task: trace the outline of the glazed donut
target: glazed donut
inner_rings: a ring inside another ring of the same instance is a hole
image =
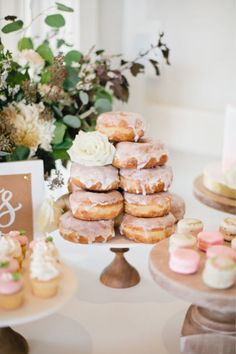
[[[100,132],[107,136],[111,140],[116,142],[123,141],[137,141],[144,135],[145,129],[145,125],[143,117],[140,114],[131,112],[107,112],[102,114],[98,117],[97,122],[96,129]]]
[[[96,220],[105,219],[105,220],[114,218],[122,212],[123,208],[123,198],[120,192],[116,191],[113,191],[105,193],[100,193],[84,191],[78,191],[71,194],[69,198],[70,208],[74,217],[79,219],[86,220]]]
[[[67,188],[69,193],[71,193],[82,190],[81,188],[72,182],[71,178],[69,178]]]
[[[150,169],[143,169],[139,170],[133,169],[120,169],[120,187],[125,191],[131,193],[142,194],[147,195],[145,194],[159,193],[157,192],[167,191],[172,181],[173,176],[172,169],[168,166],[160,166]]]
[[[117,189],[119,186],[119,181],[118,170],[114,167],[112,165],[91,167],[92,166],[83,166],[76,163],[72,163],[70,173],[70,182],[81,189],[85,189],[93,191],[107,191]]]
[[[165,192],[146,195],[137,194],[133,194],[125,192],[124,195],[125,204],[124,208],[126,213],[138,217],[148,217],[146,218],[160,217],[166,215],[170,212],[171,203],[171,199],[170,194]]]
[[[150,140],[152,139],[144,140],[144,139],[137,143],[133,142],[121,142],[116,145],[116,150],[112,165],[118,168],[131,168],[135,169],[150,168],[155,167],[158,165],[162,165],[166,163],[168,159],[168,153],[166,147],[160,140],[156,141]]]
[[[73,242],[78,243],[87,244],[97,242],[106,242],[115,236],[114,227],[114,222],[112,219],[108,220],[90,221],[86,221],[77,219],[73,217],[72,213],[69,211],[61,216],[59,226],[59,231],[62,236],[66,239]]]
[[[121,234],[132,240],[136,242],[149,243],[155,243],[169,236],[175,232],[175,217],[170,213],[167,215],[162,217],[150,218],[139,218],[126,214],[125,214],[121,224],[120,229]]]
[[[170,212],[173,214],[177,221],[181,220],[184,216],[185,212],[185,203],[183,199],[183,198],[176,194],[170,194],[171,196],[171,207]]]

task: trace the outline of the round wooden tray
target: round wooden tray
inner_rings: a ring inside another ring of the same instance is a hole
[[[149,260],[150,260],[149,264],[150,270],[155,281],[161,286],[173,294],[182,298],[199,306],[205,307],[217,311],[234,312],[236,308],[236,285],[228,289],[221,290],[209,288],[202,280],[202,273],[207,255],[203,252],[200,252],[201,259],[200,262],[200,268],[197,273],[189,275],[184,275],[176,273],[170,270],[168,263],[169,263],[169,254],[168,249],[170,240],[166,239],[157,244],[151,251]]]
[[[218,210],[236,215],[236,200],[223,196],[220,195],[212,192],[205,187],[203,183],[203,177],[202,175],[197,177],[194,181],[193,188],[193,192],[196,198],[201,202],[206,205],[210,207]]]
[[[73,270],[68,266],[62,263],[61,266],[61,276],[59,288],[56,296],[46,299],[42,299],[33,295],[31,291],[30,284],[25,275],[25,299],[23,304],[20,308],[13,310],[6,310],[0,309],[0,328],[14,325],[23,324],[37,320],[45,317],[58,311],[63,305],[67,303],[74,293],[77,287],[77,277]]]

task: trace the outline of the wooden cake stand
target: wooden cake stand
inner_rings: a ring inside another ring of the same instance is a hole
[[[29,346],[25,338],[8,326],[12,326],[32,322],[50,315],[56,312],[65,304],[66,304],[73,295],[77,287],[77,279],[75,273],[66,265],[62,264],[60,285],[56,296],[48,299],[41,299],[32,295],[29,282],[25,278],[25,300],[23,306],[15,310],[4,310],[0,309],[0,354],[25,354],[29,353]]]
[[[196,198],[201,202],[206,205],[210,207],[218,210],[236,215],[236,200],[222,195],[218,194],[212,192],[204,186],[203,181],[203,177],[202,175],[197,177],[194,181],[193,188],[193,192]]]
[[[149,268],[154,280],[162,287],[174,295],[193,303],[188,310],[182,328],[180,342],[181,352],[187,354],[235,354],[236,344],[236,286],[223,290],[212,289],[207,287],[202,280],[202,273],[206,255],[202,252],[200,253],[201,257],[200,269],[197,273],[190,275],[182,275],[171,271],[168,265],[169,259],[168,247],[170,242],[167,239],[160,242],[152,248],[149,260]]]

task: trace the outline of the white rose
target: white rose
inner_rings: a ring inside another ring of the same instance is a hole
[[[29,70],[28,70],[30,78],[35,81],[38,81],[39,79],[38,75],[40,74],[42,69],[43,69],[45,62],[43,58],[35,51],[32,49],[26,49],[18,53],[16,60],[20,66],[25,67],[25,66],[29,66]]]
[[[80,164],[86,166],[101,166],[108,165],[112,163],[115,151],[115,147],[109,142],[107,137],[99,132],[95,131],[95,132],[87,132],[80,131],[78,135],[76,136],[72,146],[68,151],[68,153],[72,161]]]

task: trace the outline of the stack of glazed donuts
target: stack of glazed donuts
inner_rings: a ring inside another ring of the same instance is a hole
[[[106,135],[110,141],[115,143],[116,150],[112,165],[119,169],[120,179],[120,187],[123,191],[124,201],[124,214],[120,226],[120,233],[133,241],[145,243],[155,243],[162,239],[171,235],[175,229],[175,223],[183,217],[185,209],[184,201],[176,195],[172,195],[167,191],[172,181],[173,176],[171,167],[165,165],[168,159],[168,154],[166,146],[160,141],[154,141],[151,139],[143,138],[145,131],[145,124],[141,115],[135,113],[125,112],[108,112],[99,116],[97,122],[97,130]]]
[[[114,225],[120,228],[121,234],[136,242],[153,243],[171,235],[175,230],[175,223],[183,217],[185,209],[184,201],[179,197],[168,192],[173,176],[171,167],[165,165],[168,159],[168,153],[165,145],[160,141],[144,138],[145,128],[144,120],[140,114],[128,112],[108,112],[100,115],[97,120],[96,134],[100,134],[113,149],[112,157],[108,165],[101,166],[95,165],[86,165],[86,155],[84,158],[83,146],[87,144],[87,140],[83,140],[82,147],[82,160],[84,164],[72,161],[69,184],[69,210],[61,217],[59,229],[63,237],[74,242],[84,243],[105,242],[115,236]],[[88,149],[90,160],[93,149],[90,145]],[[76,161],[77,150],[73,155]],[[82,131],[83,139],[86,139],[85,135]],[[103,158],[99,154],[99,159]]]

